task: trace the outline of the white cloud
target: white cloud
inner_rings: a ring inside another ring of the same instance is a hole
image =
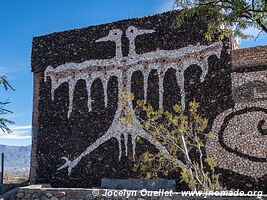
[[[15,73],[21,71],[21,69],[20,68],[12,67],[8,67],[0,66],[0,73],[1,75],[5,75]]]
[[[250,27],[245,30],[244,31],[245,34],[250,35],[254,37],[257,37],[260,32],[260,30],[254,27]]]
[[[9,114],[8,117],[9,119],[20,118],[26,117],[32,114],[30,113],[33,111],[25,111],[23,112],[18,112]]]
[[[240,44],[241,48],[253,47],[261,45],[265,45],[267,44],[266,42],[267,34],[261,31],[254,27],[249,27],[248,29],[244,30],[244,33],[252,36],[252,38],[244,39],[240,39]]]
[[[166,0],[161,4],[160,4],[157,10],[157,12],[166,12],[174,9],[175,7],[174,1],[172,0]]]
[[[24,139],[30,139],[31,137],[31,125],[22,125],[20,126],[12,126],[8,127],[12,130],[12,133],[4,133],[1,129],[0,132],[0,139],[13,139],[17,140]]]
[[[17,79],[17,75],[27,74],[30,73],[29,66],[28,64],[24,63],[17,63],[9,65],[5,64],[5,65],[0,63],[0,75],[4,75],[7,76],[9,81],[13,81]]]
[[[0,137],[0,139],[13,139],[18,140],[25,139],[29,139],[32,137],[30,136],[26,136],[16,135],[12,133],[11,134],[5,133],[6,134],[1,134]]]
[[[33,127],[30,125],[24,125],[20,126],[10,126],[10,129],[15,130],[19,130],[30,129]]]

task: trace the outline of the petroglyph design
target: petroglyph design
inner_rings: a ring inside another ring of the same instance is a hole
[[[132,102],[128,102],[126,107],[121,106],[122,96],[122,92],[131,93],[131,80],[132,74],[139,69],[144,74],[144,96],[147,96],[148,75],[153,68],[158,71],[159,85],[159,107],[163,108],[163,81],[166,71],[171,68],[176,70],[177,81],[181,91],[181,104],[184,109],[185,107],[184,72],[187,68],[194,64],[200,66],[202,70],[201,81],[203,81],[208,72],[208,57],[212,55],[220,56],[222,49],[222,43],[218,42],[208,46],[204,45],[183,47],[177,50],[162,50],[158,49],[155,51],[142,54],[137,54],[135,50],[135,39],[138,35],[147,34],[153,34],[155,30],[145,30],[139,29],[131,25],[126,31],[126,36],[129,40],[129,54],[126,58],[122,56],[121,41],[122,31],[118,29],[110,31],[108,35],[95,41],[98,42],[113,41],[116,45],[116,54],[115,58],[109,59],[104,59],[90,60],[80,63],[66,63],[55,68],[48,66],[45,71],[45,82],[49,76],[51,80],[51,93],[53,101],[55,91],[61,84],[68,83],[69,87],[69,102],[68,117],[71,116],[73,108],[73,97],[75,86],[78,80],[82,79],[86,81],[88,96],[88,108],[91,112],[91,87],[94,79],[100,78],[103,84],[104,92],[105,106],[107,106],[107,83],[111,77],[117,77],[118,83],[118,108],[115,114],[112,124],[105,134],[88,147],[81,155],[72,161],[65,157],[62,158],[67,162],[57,170],[68,168],[69,175],[72,170],[79,162],[83,157],[89,154],[101,145],[112,138],[117,139],[119,146],[119,159],[121,158],[122,152],[122,134],[124,137],[126,153],[127,156],[127,140],[129,133],[132,137],[132,147],[133,155],[135,155],[136,137],[139,136],[147,140],[166,156],[171,156],[166,149],[160,142],[154,140],[151,135],[142,129],[140,122],[135,118],[130,126],[122,125],[120,121],[123,112],[128,112],[133,113]]]
[[[227,110],[218,116],[214,122],[213,126],[213,130],[216,134],[216,139],[209,139],[206,145],[208,155],[214,157],[217,161],[220,168],[228,169],[244,175],[253,177],[254,178],[259,178],[265,175],[267,171],[267,102],[265,98],[265,86],[267,82],[267,71],[258,71],[260,72],[240,73],[232,73],[232,84],[233,90],[238,94],[235,98],[235,108]],[[247,94],[251,95],[249,98]]]

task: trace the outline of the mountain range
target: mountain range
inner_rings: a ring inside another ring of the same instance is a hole
[[[0,159],[1,157],[1,153],[4,153],[4,171],[7,172],[24,172],[29,171],[30,167],[30,161],[31,149],[31,145],[27,146],[16,146],[0,145]],[[1,160],[0,162],[1,164]]]

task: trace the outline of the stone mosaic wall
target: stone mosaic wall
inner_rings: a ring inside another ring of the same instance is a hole
[[[261,70],[263,71],[245,72],[235,72],[231,73],[233,97],[235,101],[235,105],[234,108],[229,109],[220,114],[215,120],[213,125],[213,129],[218,137],[208,140],[206,146],[208,155],[215,157],[220,168],[230,170],[237,173],[254,179],[255,181],[251,180],[244,181],[244,185],[253,186],[251,183],[258,182],[258,184],[262,184],[261,188],[266,192],[267,158],[267,100],[267,70]]]
[[[143,130],[138,119],[134,118],[131,126],[124,126],[119,120],[128,112],[133,112],[137,99],[145,99],[156,108],[164,108],[171,111],[172,107],[175,103],[180,103],[185,111],[190,100],[195,99],[200,103],[203,115],[209,118],[210,122],[207,132],[212,131],[212,124],[215,119],[213,129],[218,135],[218,140],[207,142],[208,154],[214,155],[218,158],[219,170],[223,171],[222,181],[228,184],[229,172],[231,177],[240,181],[234,187],[241,185],[252,184],[252,187],[265,187],[264,183],[253,182],[253,178],[262,178],[265,174],[257,170],[266,170],[266,114],[262,103],[266,98],[265,72],[252,72],[248,74],[236,72],[232,73],[229,60],[229,46],[220,42],[205,43],[204,36],[207,25],[196,18],[188,20],[180,29],[175,26],[175,11],[162,14],[138,19],[128,20],[102,25],[62,32],[34,38],[32,56],[32,70],[35,75],[34,127],[35,132],[32,165],[31,176],[37,183],[50,183],[55,187],[99,187],[102,178],[133,178],[137,176],[131,170],[131,164],[129,157],[139,156],[143,151],[160,151],[166,156],[170,155],[163,145],[158,141],[152,140],[152,136],[147,132]],[[121,104],[123,92],[133,92],[136,99],[125,104]],[[245,138],[240,140],[239,133],[231,134],[237,128],[242,129]],[[236,127],[235,124],[244,118],[244,126]],[[233,166],[231,158],[235,159],[239,165]],[[179,179],[179,174],[174,174],[171,178]],[[246,126],[255,132],[243,130]],[[242,105],[246,105],[247,111],[243,112]],[[251,93],[256,96],[257,101],[251,97]],[[236,150],[234,141],[238,141],[238,146]],[[247,105],[249,101],[258,105]],[[137,144],[136,137],[142,138]],[[183,185],[178,185],[179,189],[184,189]],[[262,79],[255,78],[258,74]],[[256,110],[250,109],[254,106]]]

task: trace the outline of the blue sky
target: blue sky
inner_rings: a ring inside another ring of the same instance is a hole
[[[31,135],[32,97],[33,92],[32,79],[32,75],[30,67],[32,37],[65,30],[83,27],[115,21],[129,18],[146,16],[170,10],[173,8],[173,1],[169,0],[79,0],[75,1],[71,0],[47,0],[43,1],[37,0],[29,0],[25,1],[17,0],[0,0],[0,73],[9,77],[9,81],[16,91],[11,91],[6,92],[0,87],[1,100],[9,99],[12,103],[6,107],[13,111],[13,113],[5,116],[17,123],[12,126],[13,133],[9,135],[0,133],[0,144],[13,145],[27,145],[31,144]],[[261,45],[267,45],[267,34],[261,34],[259,38],[255,41],[254,39],[250,40],[241,41],[241,47],[247,47]],[[257,34],[256,30],[251,29],[247,31],[252,34]]]

